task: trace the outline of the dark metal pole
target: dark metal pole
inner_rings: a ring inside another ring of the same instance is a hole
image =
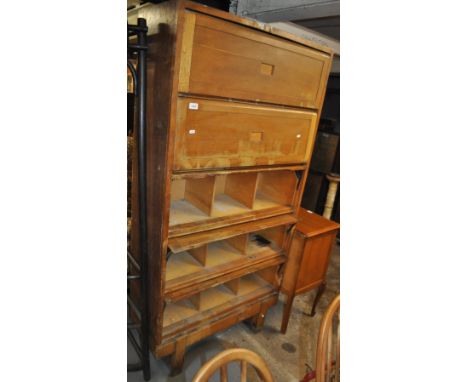
[[[139,122],[138,131],[138,173],[139,221],[140,235],[139,239],[140,253],[141,281],[141,346],[143,373],[144,378],[147,382],[150,378],[149,348],[148,301],[148,237],[147,220],[146,163],[146,49],[138,49],[138,99],[139,105],[138,118]],[[138,18],[138,45],[146,48],[146,33],[147,27],[145,19]]]

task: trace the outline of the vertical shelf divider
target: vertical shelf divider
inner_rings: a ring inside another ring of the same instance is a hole
[[[259,174],[257,191],[270,200],[281,205],[292,205],[294,196],[297,186],[298,181],[293,171],[267,171]]]
[[[184,198],[205,213],[211,216],[214,202],[214,194],[215,176],[208,176],[203,178],[190,178],[186,179],[185,190]]]
[[[266,282],[272,285],[277,286],[279,285],[279,281],[277,273],[278,269],[278,267],[273,267],[265,269],[260,270],[255,274],[258,276]]]
[[[225,187],[225,194],[236,200],[244,205],[250,209],[252,209],[254,205],[255,198],[258,182],[258,173],[241,173],[239,174],[229,174],[227,177]]]
[[[189,250],[190,255],[196,259],[201,265],[206,266],[206,262],[208,250],[208,246],[207,244],[203,245],[203,246]]]
[[[201,309],[201,293],[197,293],[197,294],[190,296],[189,299],[197,311],[200,311]]]
[[[224,284],[234,295],[238,295],[240,286],[240,278],[239,278],[228,281]]]
[[[273,243],[279,247],[283,247],[282,246],[284,239],[285,233],[285,229],[284,225],[279,227],[275,227],[267,229],[264,230],[259,232],[259,236],[260,235]]]
[[[248,239],[249,235],[250,234],[244,234],[225,239],[228,243],[242,254],[244,255],[247,254]]]

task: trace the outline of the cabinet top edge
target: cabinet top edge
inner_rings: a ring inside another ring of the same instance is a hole
[[[183,8],[193,10],[230,21],[265,32],[315,49],[331,55],[333,55],[333,50],[328,47],[324,46],[312,41],[274,27],[267,23],[252,19],[242,17],[214,8],[187,0],[179,0],[183,4]]]
[[[256,20],[242,17],[202,4],[187,0],[171,0],[159,4],[173,3],[178,11],[190,10],[236,23],[285,39],[322,52],[333,57],[333,51],[330,47],[325,46],[283,30],[266,23]],[[145,14],[152,8],[156,9],[158,4],[147,3],[139,7],[127,11],[127,18],[132,19],[140,16],[140,11],[144,11]]]
[[[297,231],[299,232],[307,238],[322,235],[322,234],[338,230],[340,228],[340,224],[334,221],[327,219],[320,215],[300,207],[298,215]]]

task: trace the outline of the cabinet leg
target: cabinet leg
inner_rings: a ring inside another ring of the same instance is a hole
[[[284,307],[283,310],[283,314],[281,326],[281,333],[284,334],[286,333],[292,307],[295,296],[295,294],[291,294],[291,295],[288,294],[286,298],[286,302]]]
[[[183,366],[185,355],[186,345],[186,341],[184,337],[176,342],[175,349],[174,353],[172,354],[171,361],[171,376],[175,376],[181,373]]]
[[[326,283],[322,283],[319,287],[316,294],[313,304],[310,316],[314,316],[316,312],[316,307],[318,303],[319,299],[320,299],[324,292],[326,287]]]
[[[255,332],[260,332],[263,327],[265,318],[268,308],[267,306],[262,306],[260,312],[251,319],[250,323],[251,329]]]

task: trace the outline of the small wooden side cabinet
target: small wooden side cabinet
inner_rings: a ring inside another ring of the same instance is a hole
[[[317,287],[318,289],[311,311],[312,317],[315,313],[315,309],[319,299],[325,290],[325,278],[332,246],[339,228],[339,224],[305,209],[299,209],[298,221],[292,242],[281,287],[281,291],[286,294],[287,298],[283,314],[281,330],[282,334],[286,332],[292,306],[295,296],[309,291]]]

